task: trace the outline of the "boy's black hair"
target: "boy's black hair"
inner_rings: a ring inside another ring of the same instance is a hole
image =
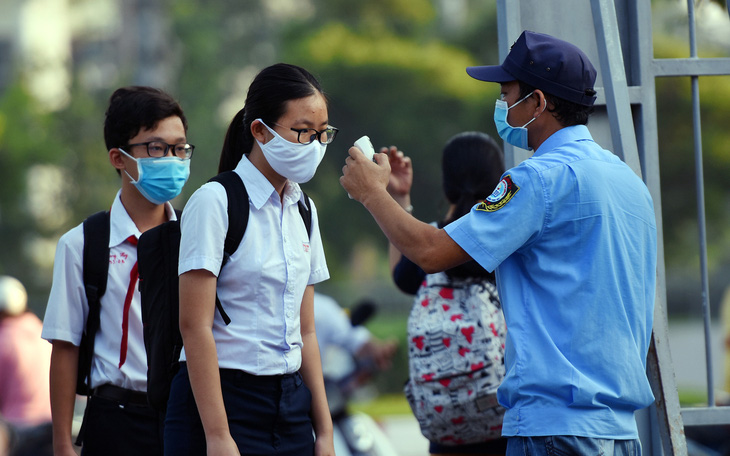
[[[111,96],[105,116],[104,129],[104,137],[107,151],[113,148],[126,146],[131,138],[135,136],[143,129],[153,129],[160,121],[173,116],[178,116],[181,120],[186,133],[188,127],[186,118],[181,107],[175,99],[165,92],[159,89],[143,86],[130,86],[117,89]]]

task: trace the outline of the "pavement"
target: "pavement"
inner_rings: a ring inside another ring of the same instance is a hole
[[[427,439],[421,433],[417,420],[411,415],[393,415],[382,419],[381,418],[380,423],[384,432],[393,446],[398,456],[424,456],[428,455],[429,444]]]
[[[699,319],[679,321],[669,321],[668,328],[669,345],[677,388],[681,390],[702,391],[707,391],[707,365],[704,334],[704,322]],[[725,384],[725,354],[723,329],[720,321],[712,320],[710,327],[710,343],[712,371],[712,380],[713,388],[717,391],[722,389]]]

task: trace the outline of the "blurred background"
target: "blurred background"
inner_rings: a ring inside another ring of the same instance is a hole
[[[109,163],[102,136],[104,111],[113,89],[126,85],[151,85],[165,89],[179,100],[190,122],[188,140],[196,146],[190,181],[173,205],[182,210],[189,195],[216,172],[220,149],[229,120],[242,106],[250,80],[261,68],[280,61],[304,66],[319,78],[330,100],[329,120],[341,133],[330,147],[314,179],[303,186],[317,204],[331,279],[317,288],[348,308],[364,297],[379,303],[379,314],[367,325],[377,337],[395,336],[402,341],[393,369],[377,377],[377,393],[399,395],[407,374],[405,322],[412,299],[396,290],[389,277],[386,240],[363,206],[349,199],[338,181],[348,148],[360,136],[369,135],[375,147],[395,144],[413,158],[415,174],[413,197],[414,216],[429,222],[445,214],[446,203],[441,194],[440,157],[443,143],[458,131],[479,130],[496,137],[491,114],[500,86],[470,79],[463,70],[470,65],[498,63],[496,2],[480,0],[372,0],[357,2],[320,0],[2,0],[0,8],[0,273],[18,277],[29,290],[29,307],[42,318],[50,288],[55,247],[59,236],[92,213],[110,206],[120,179]],[[670,328],[686,328],[701,339],[701,298],[689,78],[661,78],[656,81]],[[730,272],[730,78],[716,77],[700,79],[712,311],[717,320]],[[655,58],[689,56],[686,0],[652,0]],[[697,1],[698,42],[700,57],[727,57],[730,53],[730,22],[724,1]],[[697,349],[675,337],[673,344],[687,350],[696,363],[704,362]],[[700,375],[697,390],[703,389],[703,365],[682,368]],[[691,391],[694,380],[684,382],[678,371],[678,385]]]

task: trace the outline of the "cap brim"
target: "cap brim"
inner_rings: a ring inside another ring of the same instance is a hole
[[[505,70],[499,65],[492,66],[475,66],[465,68],[468,75],[475,79],[483,81],[501,83],[508,82],[516,80],[516,78]]]

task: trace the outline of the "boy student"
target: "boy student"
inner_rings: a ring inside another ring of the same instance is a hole
[[[162,419],[147,405],[146,392],[147,364],[143,338],[137,270],[136,241],[143,232],[168,220],[175,220],[177,215],[168,201],[179,195],[189,175],[190,160],[194,147],[187,143],[187,121],[179,104],[167,93],[151,87],[127,87],[116,90],[111,96],[104,124],[104,136],[110,162],[121,176],[121,186],[109,210],[109,263],[105,292],[101,298],[99,327],[96,333],[90,373],[91,396],[87,406],[82,427],[82,455],[136,455],[162,455]],[[84,230],[81,224],[61,236],[56,251],[52,287],[45,316],[42,337],[53,344],[50,377],[54,454],[58,456],[75,456],[71,435],[80,344],[89,313],[89,302],[85,291],[83,266]]]
[[[509,438],[506,455],[582,454],[631,455],[642,454],[634,412],[653,403],[653,396],[646,374],[646,358],[652,329],[657,253],[657,233],[652,199],[642,180],[617,157],[594,142],[586,126],[595,98],[596,71],[584,53],[574,45],[548,35],[526,31],[517,40],[502,65],[471,67],[466,72],[477,80],[501,83],[501,98],[496,102],[494,120],[501,139],[517,147],[535,150],[532,157],[505,172],[493,193],[463,216],[441,229],[415,220],[387,192],[390,170],[387,154],[377,154],[375,164],[351,147],[340,181],[348,193],[367,208],[397,249],[428,272],[441,271],[473,259],[496,276],[508,330],[505,351],[506,375],[498,390],[498,401],[507,409],[501,434]]]

